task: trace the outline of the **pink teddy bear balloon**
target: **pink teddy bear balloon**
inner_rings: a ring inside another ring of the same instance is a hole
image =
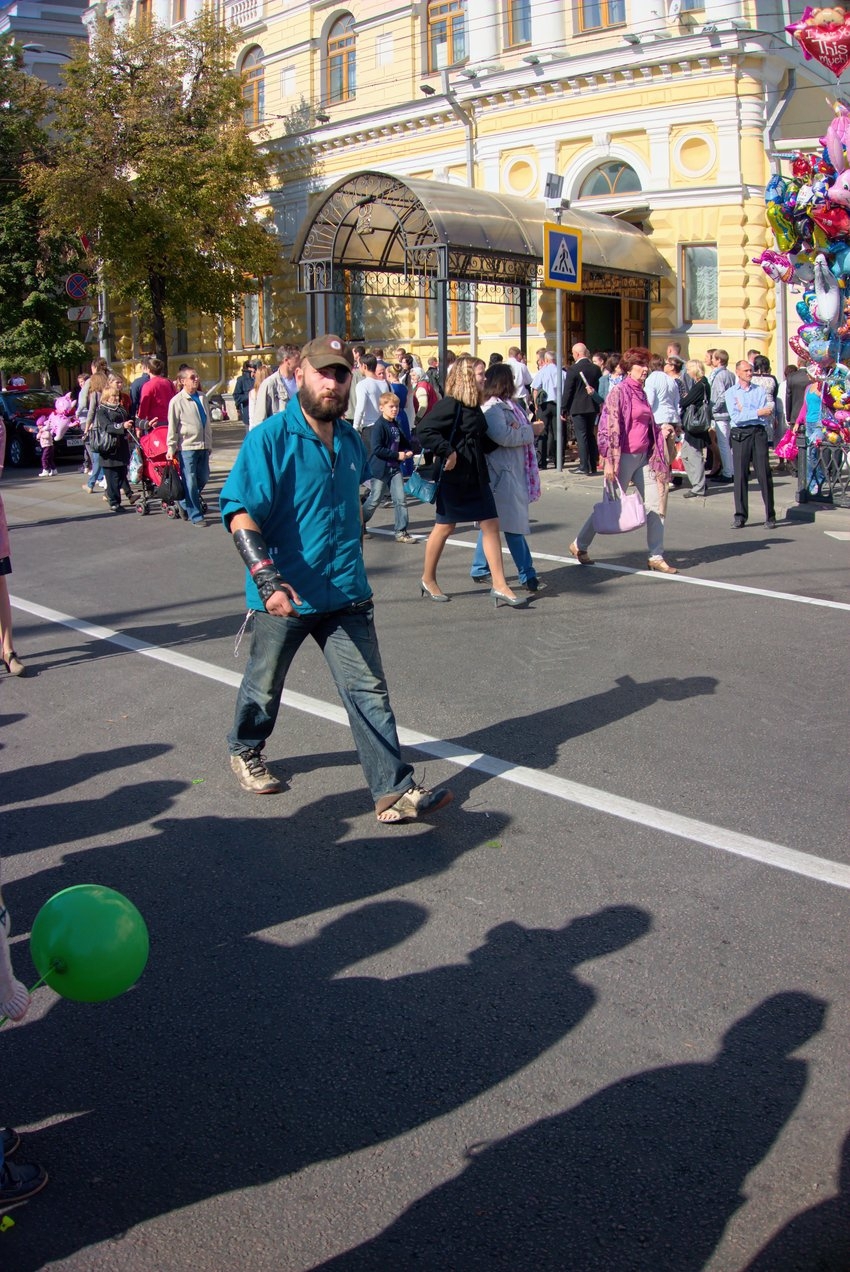
[[[850,207],[850,168],[839,173],[835,181],[829,190],[829,200],[844,207]]]

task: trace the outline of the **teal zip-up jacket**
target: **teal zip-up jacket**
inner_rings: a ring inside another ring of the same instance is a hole
[[[299,611],[304,614],[332,612],[369,598],[371,593],[362,556],[360,486],[370,478],[365,447],[352,426],[341,420],[334,421],[334,460],[305,419],[297,397],[289,401],[284,411],[273,415],[246,434],[235,463],[221,491],[220,506],[225,527],[239,510],[247,513],[260,528],[282,579],[293,587],[302,601]],[[255,585],[246,570],[246,598],[249,609],[265,609]]]

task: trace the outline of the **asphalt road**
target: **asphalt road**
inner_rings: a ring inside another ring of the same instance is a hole
[[[241,792],[228,768],[224,741],[247,648],[233,649],[243,616],[241,566],[222,527],[196,530],[162,516],[111,516],[68,470],[55,480],[7,473],[2,488],[12,529],[16,646],[31,675],[0,678],[3,864],[18,972],[32,980],[26,935],[41,904],[62,887],[95,880],[128,894],[148,919],[151,960],[137,988],[107,1005],[77,1006],[42,988],[26,1021],[2,1031],[3,1121],[17,1126],[52,1180],[0,1239],[3,1272],[49,1268],[80,1272],[305,1272],[309,1269],[537,1272],[845,1272],[849,1266],[846,940],[850,878],[846,791],[848,514],[835,511],[732,532],[730,490],[718,488],[705,502],[671,496],[666,545],[680,577],[649,576],[637,536],[596,541],[591,569],[569,561],[566,548],[598,493],[597,483],[551,478],[535,511],[532,545],[548,588],[522,610],[494,609],[468,578],[470,530],[447,547],[439,576],[451,605],[417,600],[423,549],[377,532],[365,547],[392,702],[420,781],[451,784],[456,802],[427,825],[377,825],[325,665],[314,646],[301,651],[268,756],[286,792],[263,800]],[[412,530],[427,531],[431,511],[414,508]],[[790,482],[778,484],[780,511],[793,504]],[[372,525],[390,532],[390,511]]]

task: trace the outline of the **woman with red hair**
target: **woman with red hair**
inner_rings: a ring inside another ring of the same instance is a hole
[[[603,477],[606,482],[617,481],[624,491],[632,481],[646,506],[647,515],[648,569],[674,575],[678,571],[663,559],[664,520],[670,471],[666,440],[675,433],[672,424],[656,424],[643,385],[649,372],[651,351],[643,347],[634,347],[624,353],[620,361],[626,375],[621,382],[611,387],[600,418],[598,433],[599,450],[604,459]],[[570,554],[582,565],[593,564],[587,552],[595,534],[592,514],[586,521],[569,547]],[[650,479],[645,488],[644,468],[649,468]]]

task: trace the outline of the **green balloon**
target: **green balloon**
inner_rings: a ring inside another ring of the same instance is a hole
[[[108,1000],[123,993],[136,982],[146,966],[149,952],[149,937],[144,919],[133,903],[117,891],[100,885],[80,884],[58,892],[41,907],[33,924],[30,944],[31,956],[40,974],[51,988],[64,997],[77,1002],[96,1002]]]

